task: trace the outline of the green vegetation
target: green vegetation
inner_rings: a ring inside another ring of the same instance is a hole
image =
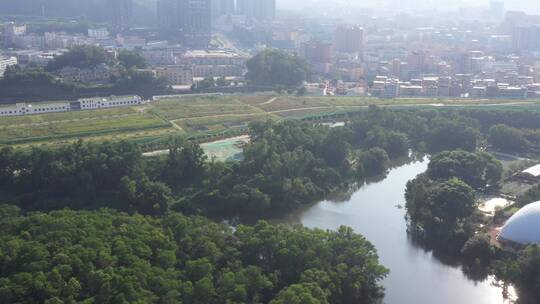
[[[517,255],[512,255],[494,263],[494,270],[497,277],[505,281],[513,284],[521,291],[525,293],[524,298],[531,303],[537,301],[540,296],[540,247],[537,245],[532,245],[520,251]]]
[[[540,185],[535,185],[517,198],[517,202],[518,206],[522,207],[528,204],[535,202],[540,201]]]
[[[143,69],[147,67],[147,65],[146,61],[142,55],[134,51],[124,50],[122,50],[118,53],[117,58],[119,64],[128,69],[135,68]]]
[[[513,128],[503,124],[492,126],[489,130],[488,142],[495,148],[503,151],[514,152],[520,152],[524,151],[528,147],[528,143],[524,137],[523,132],[517,128]]]
[[[165,128],[171,125],[154,115],[136,113],[128,114],[115,114],[123,111],[101,112],[87,111],[89,112],[77,112],[85,115],[75,116],[69,120],[52,120],[55,119],[62,119],[66,117],[68,113],[62,113],[63,115],[58,115],[49,114],[19,117],[12,117],[6,118],[6,122],[0,123],[0,144],[8,145],[53,139],[73,138],[106,134],[139,131],[147,129],[160,128]],[[17,121],[29,121],[23,118],[31,117],[31,122],[25,122],[18,124],[9,124],[9,122]]]
[[[291,87],[295,87],[299,85],[309,77],[310,72],[308,64],[301,57],[294,55],[289,55],[285,52],[273,49],[266,49],[255,56],[247,62],[248,72],[246,76],[248,80],[257,85]]]
[[[520,128],[530,145],[529,154],[540,150],[534,143],[539,142],[540,137],[534,130],[534,120],[538,115],[538,109],[533,102],[530,107],[526,107],[528,112],[507,106],[494,109],[471,110],[442,108],[429,110],[420,106],[410,107],[400,107],[412,104],[422,105],[440,101],[427,99],[381,100],[370,98],[336,97],[303,97],[263,95],[241,96],[188,96],[181,98],[163,100],[144,106],[145,112],[157,115],[165,120],[172,121],[177,128],[169,128],[169,132],[153,132],[154,135],[149,135],[136,127],[115,132],[117,139],[127,139],[145,143],[145,149],[153,149],[149,142],[166,142],[169,135],[173,133],[199,138],[217,134],[237,134],[246,128],[250,122],[270,119],[277,121],[283,118],[317,119],[324,117],[340,120],[350,119],[367,110],[370,104],[387,105],[396,111],[414,111],[421,114],[416,121],[406,122],[415,124],[416,132],[406,132],[395,130],[399,133],[406,133],[411,144],[415,146],[421,141],[426,142],[426,131],[422,128],[434,128],[438,125],[431,121],[435,112],[444,113],[448,115],[434,115],[444,121],[453,115],[461,115],[460,127],[477,129],[477,136],[486,133],[491,125],[485,128],[485,124],[507,122],[506,116],[497,114],[502,112],[514,117],[513,128]],[[148,75],[139,74],[132,70],[122,70],[125,76],[113,87],[107,88],[109,94],[115,94],[115,90],[121,90],[127,93],[139,92],[144,93],[149,86],[159,85],[157,80],[148,79]],[[88,117],[103,116],[99,110],[95,114],[84,114],[77,112],[37,115],[14,118],[3,118],[2,121],[11,121],[15,124],[23,124],[34,119],[46,121],[76,120],[81,116]],[[27,147],[32,144],[57,145],[75,141],[80,134],[67,134],[61,137],[49,136],[48,141],[18,141],[17,146]],[[90,138],[94,141],[112,140],[110,133],[94,134],[85,134],[85,140]],[[69,98],[74,91],[81,92],[82,88],[66,87],[66,95],[61,95],[62,98]],[[0,95],[12,91],[22,92],[16,83],[14,86],[6,87],[7,91],[0,90]],[[467,104],[474,101],[460,100],[448,100],[447,103],[452,105]],[[462,139],[474,141],[472,137],[456,136],[457,144]],[[444,143],[446,134],[442,128],[438,138]],[[141,107],[133,107],[130,111],[141,110]],[[42,90],[36,89],[36,97]],[[84,88],[88,92],[96,88]],[[138,78],[134,83],[129,79]],[[50,87],[41,88],[46,92]],[[163,145],[157,145],[157,149],[161,149]],[[442,149],[433,143],[434,148]],[[27,84],[32,91],[33,85]],[[381,143],[385,149],[390,148]],[[471,149],[463,145],[463,149]],[[428,150],[426,146],[420,150]]]
[[[290,303],[286,300],[298,293],[322,303],[375,303],[382,295],[381,280],[388,271],[379,264],[374,246],[345,227],[336,232],[274,226],[261,222],[252,227],[238,226],[235,230],[200,217],[188,217],[175,213],[156,218],[125,214],[107,210],[90,212],[58,211],[47,213],[21,214],[15,206],[1,205],[0,210],[0,297],[4,303],[246,303]]]
[[[447,151],[433,156],[429,164],[427,172],[408,182],[406,192],[406,207],[412,231],[430,243],[454,252],[461,250],[467,240],[472,237],[474,232],[472,228],[474,220],[473,215],[477,206],[475,189],[483,189],[489,186],[494,186],[499,183],[502,173],[502,165],[490,155],[483,153],[472,153],[459,150],[457,151]]]
[[[476,189],[484,189],[489,186],[496,186],[501,179],[503,169],[501,163],[495,159],[492,155],[480,152],[475,153],[471,153],[459,150],[453,151],[446,151],[433,156],[430,161],[427,173],[430,179],[437,180],[446,180],[455,177],[462,180]]]
[[[356,113],[344,126],[334,128],[293,120],[275,122],[268,120],[251,122],[249,126],[251,141],[244,149],[244,159],[233,163],[208,161],[199,146],[182,138],[172,137],[167,144],[171,152],[164,157],[144,158],[137,144],[125,142],[95,144],[79,142],[52,150],[37,148],[25,151],[8,148],[0,150],[0,200],[11,205],[0,208],[0,296],[12,302],[76,302],[233,303],[376,303],[382,294],[379,283],[387,271],[378,264],[374,248],[369,243],[346,227],[334,232],[275,226],[262,222],[254,226],[237,226],[234,230],[197,216],[203,215],[218,219],[255,219],[293,210],[319,200],[337,188],[386,173],[390,159],[407,156],[410,149],[427,152],[446,150],[433,156],[428,171],[407,185],[407,205],[412,231],[461,255],[473,265],[487,263],[499,277],[527,289],[536,287],[528,281],[539,273],[533,248],[520,252],[519,264],[490,247],[484,234],[477,226],[476,191],[496,186],[501,178],[501,165],[487,154],[473,151],[484,141],[491,127],[507,121],[501,110],[485,110],[489,115],[474,110],[424,109],[393,110],[372,107]],[[178,109],[186,101],[169,101],[149,106],[148,115],[180,117],[203,113],[201,120],[219,119],[218,114],[207,115],[208,105],[221,99],[215,98],[202,103],[200,109],[187,101],[190,109],[184,112]],[[537,124],[539,112],[516,111],[508,114],[515,118],[514,128]],[[221,101],[224,111],[237,104],[247,104],[245,97]],[[442,130],[462,129],[452,139]],[[250,105],[244,109],[258,114],[258,109]],[[53,211],[66,208],[80,211]],[[268,102],[257,98],[256,104]]]
[[[46,70],[50,72],[57,71],[65,67],[75,67],[83,69],[88,68],[92,68],[100,64],[106,64],[111,65],[113,61],[102,47],[94,46],[84,45],[82,46],[75,46],[67,52],[56,57],[47,65]]]

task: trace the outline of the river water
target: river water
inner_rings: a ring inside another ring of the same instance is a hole
[[[445,264],[431,253],[414,244],[408,237],[406,231],[405,210],[397,206],[405,206],[404,193],[407,182],[426,170],[428,159],[407,164],[392,170],[384,180],[365,185],[350,195],[340,199],[323,201],[289,216],[281,222],[292,224],[300,223],[307,227],[336,230],[341,225],[349,226],[372,242],[377,248],[381,263],[390,269],[390,273],[383,283],[386,290],[385,304],[505,304],[501,288],[493,286],[490,278],[480,282],[475,282],[464,275],[460,267]]]

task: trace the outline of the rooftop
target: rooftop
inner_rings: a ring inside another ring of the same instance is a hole
[[[536,177],[540,177],[540,164],[534,166],[522,171],[522,173],[532,175],[530,176]]]

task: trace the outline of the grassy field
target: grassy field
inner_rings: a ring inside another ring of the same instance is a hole
[[[189,98],[162,100],[149,107],[149,112],[153,113],[168,120],[176,120],[185,118],[204,117],[216,115],[233,114],[249,114],[264,113],[264,111],[252,106],[248,104],[245,104],[240,100],[233,97],[212,97],[200,98]]]
[[[0,143],[4,145],[48,140],[53,141],[73,137],[77,138],[81,137],[94,136],[100,134],[105,135],[114,133],[135,132],[140,130],[170,127],[170,124],[156,116],[148,114],[133,113],[129,114],[102,116],[98,115],[92,117],[57,120],[56,121],[49,117],[39,117],[27,116],[34,121],[40,121],[31,123],[25,122],[17,124],[15,123],[7,124],[3,122],[0,128]],[[76,112],[73,114],[80,114],[83,112]],[[95,111],[88,111],[89,114]]]
[[[83,120],[86,119],[94,119],[102,117],[118,116],[123,115],[133,114],[137,113],[136,108],[132,107],[124,107],[126,108],[103,109],[88,111],[81,111],[67,112],[31,115],[4,117],[0,118],[0,126],[20,125],[27,124],[38,124],[50,122]]]
[[[269,95],[213,96],[184,97],[162,100],[143,106],[34,115],[0,118],[0,146],[11,146],[27,148],[38,145],[59,145],[75,141],[80,138],[91,141],[120,140],[129,140],[145,145],[161,141],[171,135],[180,134],[192,137],[200,137],[243,129],[250,122],[258,120],[277,120],[294,117],[300,118],[319,114],[357,110],[372,105],[399,107],[404,106],[482,106],[489,105],[495,108],[504,107],[539,108],[539,101],[472,100],[430,99],[401,99],[385,100],[363,97],[304,97]]]

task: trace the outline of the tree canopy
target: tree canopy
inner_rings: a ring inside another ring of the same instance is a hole
[[[133,68],[143,69],[147,67],[147,64],[145,59],[140,53],[133,51],[126,50],[122,50],[118,53],[117,58],[118,62],[123,66],[128,69]]]
[[[310,71],[309,67],[304,59],[296,55],[290,55],[282,51],[271,49],[266,49],[261,52],[248,61],[247,64],[248,72],[246,76],[248,80],[258,85],[275,86],[295,87],[299,85],[309,77]]]
[[[113,61],[102,47],[86,45],[80,46],[75,46],[67,52],[54,58],[53,60],[49,62],[46,68],[47,71],[56,71],[61,69],[64,67],[91,68],[103,63],[110,63]]]
[[[130,215],[108,210],[90,211],[57,211],[46,213],[21,214],[16,207],[0,205],[0,232],[0,297],[4,303],[250,303],[287,303],[299,300],[301,304],[315,299],[321,303],[374,303],[383,295],[380,283],[388,271],[379,265],[375,247],[345,227],[336,232],[275,226],[262,221],[252,227],[240,226],[234,231],[228,227],[200,217],[187,217],[180,214],[168,214],[161,218]]]
[[[480,152],[472,153],[461,150],[447,151],[437,154],[432,157],[428,167],[427,173],[430,178],[436,180],[443,180],[456,177],[464,181],[477,189],[484,188],[489,185],[493,186],[497,185],[501,178],[502,172],[502,164],[491,155]]]
[[[503,151],[516,152],[522,152],[527,148],[528,144],[521,130],[514,128],[508,126],[503,124],[498,124],[493,126],[489,129],[488,138],[488,142],[495,148]]]

